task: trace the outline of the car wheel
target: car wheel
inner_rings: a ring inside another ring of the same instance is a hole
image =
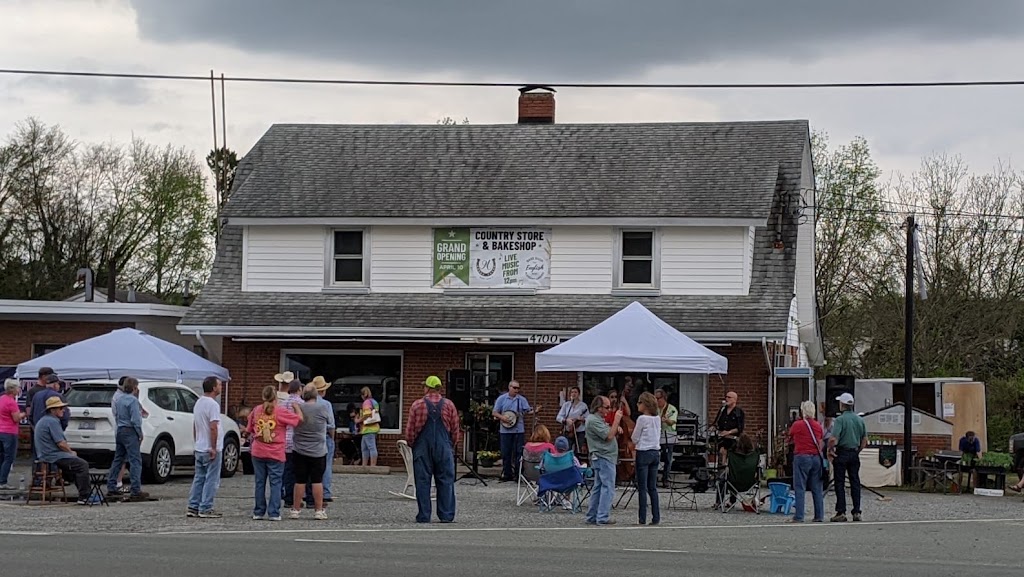
[[[240,450],[239,441],[232,436],[225,438],[222,456],[221,478],[230,478],[235,474],[239,466],[240,460]]]
[[[156,441],[152,448],[149,461],[149,465],[146,471],[149,482],[157,484],[161,484],[165,483],[169,480],[173,466],[173,451],[170,444],[165,440],[161,439]]]

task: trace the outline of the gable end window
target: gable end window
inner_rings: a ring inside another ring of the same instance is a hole
[[[619,280],[620,286],[639,286],[650,287],[655,286],[655,246],[654,231],[636,231],[622,230],[621,235],[621,259]]]
[[[335,284],[342,284],[361,285],[365,284],[365,242],[363,230],[334,230],[333,235],[333,259],[331,280]]]

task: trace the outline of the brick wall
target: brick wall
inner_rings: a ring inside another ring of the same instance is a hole
[[[948,451],[953,449],[953,440],[951,436],[945,435],[930,435],[914,434],[912,440],[912,446],[916,447],[918,451],[917,455],[923,457],[934,453],[938,451]],[[871,437],[877,437],[896,442],[899,448],[903,448],[903,434],[872,434]]]
[[[268,342],[241,342],[225,339],[223,349],[223,364],[232,374],[228,401],[229,411],[238,406],[252,406],[259,398],[260,390],[268,384],[273,384],[272,376],[280,371],[280,353],[282,348],[323,349],[403,349],[403,378],[402,417],[404,421],[413,402],[423,395],[423,383],[428,375],[439,375],[443,380],[448,369],[465,367],[467,353],[488,351],[478,345],[401,343],[392,344],[293,342],[284,343]],[[500,352],[513,352],[514,377],[522,386],[521,390],[532,405],[544,405],[537,421],[553,429],[558,408],[558,394],[563,388],[577,383],[575,373],[534,373],[534,353],[548,347],[522,346],[500,346]],[[381,464],[395,466],[402,465],[395,443],[402,435],[382,434],[377,438]]]
[[[768,387],[769,371],[761,343],[735,343],[730,347],[713,348],[728,359],[728,375],[710,375],[708,382],[708,422],[714,419],[721,408],[721,401],[727,391],[735,391],[738,396],[738,405],[744,410],[746,417],[745,432],[753,438],[756,444],[760,434],[766,443],[768,432]]]
[[[134,327],[134,322],[40,321],[26,321],[0,320],[0,365],[9,365],[13,366],[31,359],[33,344],[69,344],[104,334],[120,328]]]
[[[430,375],[438,375],[443,379],[448,369],[465,367],[467,353],[488,351],[478,345],[408,343],[380,344],[369,343],[275,342],[241,342],[225,339],[223,349],[223,365],[230,370],[233,380],[230,386],[228,402],[230,415],[237,406],[251,406],[258,401],[260,390],[268,384],[273,384],[272,376],[280,371],[281,349],[400,349],[404,351],[402,417],[406,418],[412,403],[423,395],[422,382]],[[768,373],[760,343],[722,347],[718,351],[729,359],[729,374],[720,377],[713,375],[709,378],[709,419],[719,410],[717,401],[728,390],[736,391],[747,416],[747,429],[752,436],[767,427],[767,391]],[[521,391],[534,406],[544,405],[537,422],[547,425],[554,432],[559,430],[555,419],[558,409],[559,392],[576,384],[576,373],[534,373],[534,354],[546,347],[520,346],[500,346],[495,351],[514,353],[514,377],[522,386]],[[395,443],[402,435],[381,434],[378,445],[382,464],[396,466],[402,464]]]

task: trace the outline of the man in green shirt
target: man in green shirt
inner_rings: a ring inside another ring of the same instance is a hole
[[[829,453],[832,457],[835,474],[836,508],[836,515],[831,518],[831,522],[847,522],[846,511],[845,478],[849,474],[853,522],[861,522],[861,484],[859,474],[860,466],[859,453],[867,444],[867,436],[865,422],[854,410],[854,397],[848,393],[844,393],[835,399],[839,401],[842,414],[834,421],[832,435],[829,439]]]
[[[616,524],[609,517],[615,488],[618,451],[618,444],[616,436],[620,430],[619,426],[622,416],[621,409],[615,412],[610,425],[605,417],[612,411],[611,401],[606,396],[597,396],[590,406],[590,413],[585,422],[585,432],[587,444],[590,454],[590,466],[594,472],[594,484],[590,498],[590,503],[586,516],[586,524],[609,525]]]
[[[674,446],[677,440],[677,430],[678,412],[677,408],[668,403],[666,390],[658,388],[654,393],[658,407],[661,424],[661,436],[660,440],[661,456],[664,465],[662,478],[663,486],[668,487],[670,469],[672,464]]]

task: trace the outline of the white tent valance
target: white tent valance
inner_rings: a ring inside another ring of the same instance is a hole
[[[639,371],[672,373],[725,374],[728,368],[727,359],[698,343],[666,323],[638,302],[633,302],[601,323],[561,344],[535,355],[536,372],[572,371],[609,372]]]

